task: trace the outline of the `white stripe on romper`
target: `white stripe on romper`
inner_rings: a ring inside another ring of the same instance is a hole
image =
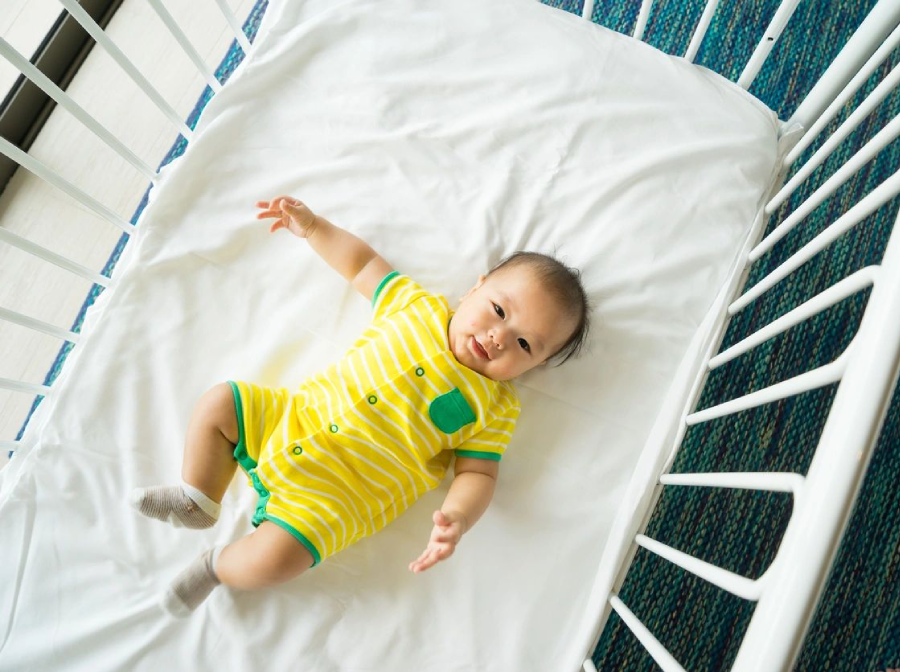
[[[291,506],[302,507],[298,498],[311,500],[317,505],[325,509],[331,513],[333,517],[337,519],[343,529],[344,541],[346,541],[347,535],[347,531],[344,523],[341,517],[332,509],[309,494],[307,493],[315,493],[320,495],[329,499],[336,499],[326,493],[298,486],[287,478],[282,472],[275,460],[273,460],[266,465],[271,471],[267,471],[267,475],[273,472],[283,484],[280,489],[295,496],[289,500]],[[325,520],[320,518],[324,524]],[[335,543],[337,546],[337,541],[335,537]]]

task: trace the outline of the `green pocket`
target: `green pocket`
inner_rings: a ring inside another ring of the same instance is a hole
[[[472,409],[458,388],[452,390],[438,397],[429,404],[429,415],[436,427],[446,434],[454,433],[466,425],[476,421],[476,417]]]

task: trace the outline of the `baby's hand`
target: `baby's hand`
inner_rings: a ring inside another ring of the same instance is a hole
[[[439,510],[433,514],[434,527],[432,531],[430,540],[425,550],[420,557],[409,565],[409,569],[415,573],[428,569],[438,562],[451,557],[465,530],[466,524],[465,518],[461,514],[454,512],[445,513]]]
[[[257,219],[276,218],[276,222],[272,224],[269,232],[273,232],[281,228],[285,228],[295,235],[302,238],[308,238],[314,231],[317,219],[315,214],[301,201],[287,196],[280,196],[270,201],[258,201],[255,205],[264,211],[257,213]]]

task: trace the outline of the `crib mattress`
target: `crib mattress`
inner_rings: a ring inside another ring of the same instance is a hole
[[[773,179],[778,121],[761,103],[717,75],[531,0],[428,2],[401,0],[340,2],[272,0],[252,54],[206,109],[187,153],[164,171],[108,290],[88,314],[81,343],[30,425],[20,452],[0,476],[0,669],[375,670],[572,670],[579,669],[584,643],[571,635],[582,627],[601,556],[633,469],[683,360],[712,307]],[[250,533],[256,494],[238,477],[227,492],[220,523],[203,533],[179,530],[139,517],[126,504],[132,487],[178,480],[184,432],[195,400],[207,387],[231,378],[291,388],[341,355],[370,320],[370,306],[301,242],[255,221],[253,203],[287,193],[370,242],[399,270],[454,302],[496,261],[519,248],[554,252],[579,269],[597,307],[589,353],[577,363],[535,370],[517,382],[523,408],[516,433],[505,455],[493,504],[449,560],[418,576],[406,567],[423,549],[450,479],[380,533],[343,551],[285,587],[251,594],[219,589],[188,622],[168,621],[155,602],[171,577],[203,550]]]

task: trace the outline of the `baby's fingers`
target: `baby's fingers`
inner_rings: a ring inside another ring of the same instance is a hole
[[[435,558],[433,553],[428,553],[425,557],[410,564],[409,569],[415,573],[418,573],[426,570],[433,566],[438,561]]]
[[[458,542],[458,535],[453,528],[449,527],[443,528],[435,527],[432,533],[432,541],[435,542],[445,544]]]
[[[296,199],[289,196],[278,196],[270,202],[270,208],[275,209],[283,209],[286,204],[296,206],[301,203]]]

